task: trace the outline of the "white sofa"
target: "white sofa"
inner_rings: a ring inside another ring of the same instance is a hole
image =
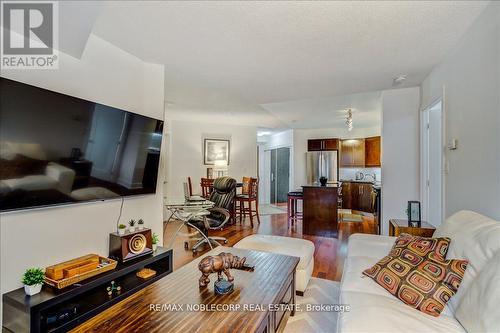
[[[297,294],[302,295],[305,291],[312,274],[314,266],[314,257],[313,259],[315,248],[314,243],[308,240],[288,237],[258,234],[254,234],[244,238],[234,245],[235,248],[249,249],[276,253],[293,256],[300,258],[299,262],[296,269],[295,283]]]
[[[458,258],[470,260],[458,293],[451,298],[442,314],[438,318],[427,315],[404,304],[372,280],[361,274],[363,270],[370,267],[387,254],[393,245],[395,237],[355,234],[349,238],[348,251],[341,283],[339,303],[349,305],[351,311],[338,314],[337,331],[341,333],[352,332],[500,332],[500,269],[500,222],[470,211],[460,211],[449,218],[434,232],[434,237],[450,237],[451,241],[447,258]]]

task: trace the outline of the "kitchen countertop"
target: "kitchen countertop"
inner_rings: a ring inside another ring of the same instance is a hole
[[[379,187],[381,186],[381,182],[379,181],[375,181],[358,180],[340,180],[340,182],[348,182],[359,183],[370,184],[374,186]]]
[[[349,180],[340,180],[340,182],[350,182],[363,183],[367,183],[372,184],[377,183],[373,181],[361,180],[355,180],[351,179]]]
[[[319,184],[312,184],[302,185],[302,187],[306,187],[323,188],[327,187],[328,188],[336,188],[338,187],[338,183],[331,183],[329,184],[324,185],[326,186],[322,186]]]

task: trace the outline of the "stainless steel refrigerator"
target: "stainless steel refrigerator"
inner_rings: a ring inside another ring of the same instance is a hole
[[[306,164],[307,180],[308,184],[319,184],[319,177],[325,177],[328,179],[328,183],[334,183],[338,181],[338,151],[317,151],[313,152],[306,152]]]

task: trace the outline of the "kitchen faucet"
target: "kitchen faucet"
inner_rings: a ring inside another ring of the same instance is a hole
[[[368,176],[372,178],[374,183],[375,181],[376,183],[376,174],[374,173],[372,174],[364,174],[364,178],[366,178]]]

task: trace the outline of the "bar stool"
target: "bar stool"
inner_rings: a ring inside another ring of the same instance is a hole
[[[302,220],[303,215],[302,212],[298,212],[297,209],[297,203],[299,200],[303,200],[303,193],[300,191],[290,191],[289,193],[288,191],[287,210],[288,222],[288,226],[293,225],[295,221],[300,220],[298,219]]]
[[[235,213],[239,216],[240,222],[244,221],[247,214],[247,212],[250,219],[250,223],[252,228],[254,227],[253,220],[254,215],[257,219],[258,224],[260,224],[260,220],[258,208],[259,205],[258,200],[258,178],[244,177],[243,178],[242,194],[236,195],[235,200]],[[245,205],[247,202],[248,206]]]

